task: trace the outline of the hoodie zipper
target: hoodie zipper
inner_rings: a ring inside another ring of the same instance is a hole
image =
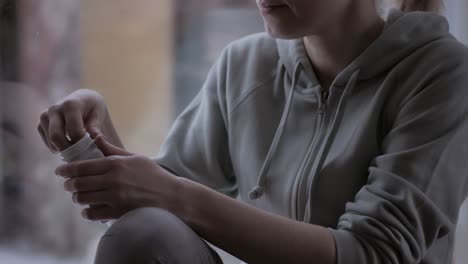
[[[299,173],[298,178],[295,182],[297,186],[294,186],[295,194],[295,205],[296,210],[295,215],[296,219],[300,220],[299,217],[299,199],[301,198],[299,194],[300,185],[303,180],[304,175],[306,172],[306,168],[309,162],[311,157],[313,156],[316,151],[317,145],[322,145],[317,143],[319,138],[320,138],[323,124],[324,115],[327,107],[328,99],[330,94],[328,90],[321,89],[320,94],[320,98],[321,102],[318,111],[318,115],[317,119],[316,127],[313,140],[308,148],[307,154],[305,158],[305,162],[303,164],[303,170]]]
[[[327,103],[329,96],[329,91],[327,90],[322,90],[321,93],[321,98],[322,102],[319,110],[319,114],[323,115],[324,114],[326,109]]]

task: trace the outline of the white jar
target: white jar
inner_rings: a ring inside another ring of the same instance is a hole
[[[75,161],[101,158],[105,157],[105,156],[96,145],[94,141],[91,137],[89,133],[86,133],[86,135],[73,145],[68,148],[64,150],[60,153],[64,162],[70,163]]]
[[[77,161],[95,159],[101,158],[105,157],[105,156],[95,143],[95,142],[91,137],[89,133],[86,133],[84,137],[74,144],[68,148],[60,152],[63,161],[69,163]],[[116,221],[103,221],[101,222],[110,226]]]

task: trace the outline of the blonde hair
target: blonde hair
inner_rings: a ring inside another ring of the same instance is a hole
[[[375,0],[378,12],[383,18],[387,17],[390,8],[395,8],[400,9],[405,12],[422,11],[440,13],[442,12],[444,5],[444,0]]]
[[[418,11],[440,12],[443,7],[443,0],[400,0],[401,2],[400,9],[405,12]]]

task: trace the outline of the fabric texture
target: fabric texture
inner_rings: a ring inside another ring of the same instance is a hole
[[[161,209],[155,208],[140,208],[127,213],[118,220],[109,228],[101,239],[96,253],[95,264],[127,264],[131,263],[146,264],[185,264],[189,263],[198,264],[221,264],[223,263],[217,253],[190,228],[174,215]]]
[[[350,263],[450,263],[459,208],[467,195],[468,149],[468,50],[449,33],[446,18],[434,14],[420,12],[406,13],[392,9],[380,37],[336,77],[331,87],[321,87],[306,53],[303,40],[276,40],[263,33],[249,36],[228,46],[211,70],[205,84],[198,95],[175,122],[155,161],[180,176],[198,182],[264,210],[297,220],[328,227],[335,237],[339,264]]]

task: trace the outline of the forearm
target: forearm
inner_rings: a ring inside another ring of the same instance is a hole
[[[249,263],[312,263],[335,264],[335,244],[332,234],[325,228],[292,220],[266,212],[221,194],[201,185],[183,179],[183,186],[182,199],[185,204],[180,217],[206,240],[240,258]]]

